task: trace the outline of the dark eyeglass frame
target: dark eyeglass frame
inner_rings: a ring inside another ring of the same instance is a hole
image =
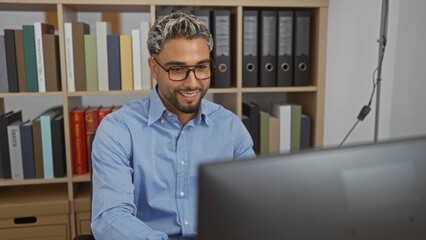
[[[212,75],[215,68],[214,62],[212,58],[210,58],[210,64],[191,65],[186,65],[178,66],[180,65],[172,66],[168,69],[167,69],[159,63],[157,59],[153,57],[151,57],[164,71],[168,73],[169,80],[178,82],[179,81],[183,81],[187,79],[189,75],[189,74],[192,70],[194,73],[195,78],[198,80],[206,80],[212,78]],[[180,67],[189,69],[186,72],[185,77],[181,80],[177,80],[171,79],[170,74],[170,69],[174,67]],[[195,74],[195,69],[200,66],[206,66],[206,65],[210,66],[210,76],[206,78],[198,78],[196,72]]]

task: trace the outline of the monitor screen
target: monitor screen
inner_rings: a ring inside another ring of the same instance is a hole
[[[384,239],[388,240],[399,239],[426,239],[426,138],[418,138],[331,149],[314,150],[283,155],[269,156],[261,158],[201,165],[199,171],[198,240],[258,239],[316,239],[338,240],[347,239]]]

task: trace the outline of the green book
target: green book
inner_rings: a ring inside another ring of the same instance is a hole
[[[84,37],[84,46],[85,56],[86,78],[86,90],[89,91],[98,91],[98,81],[97,54],[97,50],[96,37],[95,35],[91,35],[85,34]]]
[[[300,150],[300,142],[301,122],[301,105],[291,105],[291,151],[296,151]]]
[[[259,111],[260,115],[260,153],[261,155],[270,153],[269,152],[269,112]]]
[[[37,71],[36,56],[35,45],[34,30],[34,26],[32,25],[23,25],[23,42],[24,50],[25,68],[27,87],[27,92],[38,92],[38,84]]]

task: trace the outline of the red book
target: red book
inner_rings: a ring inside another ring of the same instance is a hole
[[[102,120],[107,114],[111,113],[111,111],[112,107],[103,107],[99,109],[98,112],[98,124],[100,124]]]
[[[79,175],[88,173],[88,168],[86,140],[85,121],[84,114],[85,108],[78,108],[73,110],[70,114],[71,120],[72,150],[72,154],[73,166],[74,174]]]
[[[91,158],[90,153],[91,153],[90,136],[93,134],[95,134],[98,126],[98,111],[100,107],[90,107],[85,110],[84,115],[85,115],[86,143],[87,162],[89,165],[87,166],[90,166],[90,162]]]

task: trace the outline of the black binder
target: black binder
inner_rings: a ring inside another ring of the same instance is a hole
[[[212,87],[219,88],[231,88],[231,34],[230,36],[231,23],[230,10],[215,10],[213,13],[213,25],[212,30],[213,34],[214,42],[213,58],[216,66],[213,76]]]
[[[261,10],[260,25],[260,75],[259,82],[261,87],[272,87],[276,86],[276,64],[277,60],[276,53],[276,44],[277,36],[276,38],[277,28],[277,11]]]
[[[277,74],[277,86],[292,86],[293,70],[293,31],[294,13],[291,11],[278,11],[278,51]]]
[[[258,87],[258,45],[258,11],[254,10],[245,10],[243,13],[243,83],[242,81],[243,87]]]
[[[311,64],[310,61],[310,39],[311,17],[311,13],[307,11],[296,11],[295,16],[295,41],[294,45],[295,49],[294,66],[294,79],[293,86],[305,86],[309,85]]]
[[[193,12],[195,17],[200,21],[204,23],[209,31],[211,30],[210,25],[210,11],[208,10],[194,10]]]
[[[17,71],[16,58],[15,47],[14,30],[9,29],[5,29],[4,32],[5,50],[6,56],[6,60],[7,72],[9,88],[9,92],[19,92],[18,85]]]

